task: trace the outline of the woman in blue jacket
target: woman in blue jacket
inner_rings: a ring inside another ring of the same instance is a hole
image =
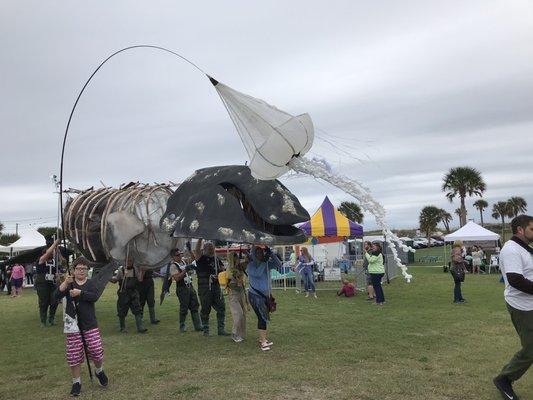
[[[281,267],[281,262],[271,251],[268,247],[264,250],[262,248],[253,246],[251,254],[251,260],[247,266],[247,270],[249,281],[249,286],[248,299],[258,319],[258,333],[261,351],[269,351],[273,343],[267,339],[267,324],[269,320],[269,311],[266,300],[270,298],[271,292],[270,270]]]

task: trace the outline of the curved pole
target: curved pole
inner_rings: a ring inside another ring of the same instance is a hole
[[[151,45],[134,45],[118,50],[106,58],[92,73],[83,86],[78,95],[70,113],[63,138],[61,155],[59,185],[59,199],[61,219],[62,238],[63,244],[66,247],[63,211],[63,175],[64,157],[67,137],[72,118],[78,103],[87,86],[95,75],[105,63],[118,54],[130,50],[140,48],[149,48],[163,51],[175,55],[188,63],[204,74],[208,76],[209,79],[213,79],[194,63],[176,52],[170,50],[159,46]],[[67,267],[68,265],[68,256],[67,258]]]

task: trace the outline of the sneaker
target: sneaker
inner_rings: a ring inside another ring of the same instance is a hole
[[[309,294],[307,291],[305,294],[306,299],[308,296],[309,298]]]
[[[267,343],[263,343],[262,345],[261,343],[260,349],[261,347],[261,351],[268,351],[270,350],[270,346],[267,345]]]
[[[511,382],[507,377],[503,376],[499,376],[495,378],[494,377],[493,382],[494,384],[499,391],[502,396],[503,399],[508,400],[519,400],[518,396],[514,393]]]
[[[316,294],[317,293],[313,293],[314,298],[317,299],[318,298]]]
[[[243,341],[244,339],[238,336],[232,336],[232,340],[236,343],[239,343]]]
[[[103,387],[106,387],[108,384],[108,379],[104,371],[102,370],[100,373],[96,372],[95,374],[98,380],[99,385]]]
[[[72,397],[76,397],[80,395],[81,389],[81,383],[77,382],[72,385],[72,386],[70,394]]]
[[[273,346],[274,343],[271,341],[270,342],[267,338],[267,340],[264,344],[268,346],[269,347]]]
[[[217,332],[218,336],[230,336],[231,334],[225,331],[226,330],[222,330]]]
[[[366,301],[373,301],[376,299],[372,297],[368,297],[367,296]]]

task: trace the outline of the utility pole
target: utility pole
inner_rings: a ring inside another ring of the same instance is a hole
[[[18,237],[18,223],[16,223],[16,232],[15,232]]]

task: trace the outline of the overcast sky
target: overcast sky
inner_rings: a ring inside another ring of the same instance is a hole
[[[0,54],[1,138],[0,219],[11,232],[18,220],[22,231],[32,224],[53,226],[58,205],[49,176],[58,173],[62,137],[71,107],[80,88],[99,63],[114,51],[133,44],[152,44],[167,47],[190,59],[214,77],[237,90],[262,99],[293,114],[310,113],[317,131],[312,154],[327,158],[335,170],[364,182],[387,210],[391,227],[417,227],[420,209],[427,204],[442,207],[453,213],[459,202],[449,203],[440,189],[443,175],[452,167],[467,165],[480,170],[488,186],[484,197],[490,204],[516,195],[524,197],[533,210],[533,23],[533,3],[526,1],[316,1],[143,2],[49,2],[19,0],[2,2],[0,29],[3,46]],[[248,160],[241,141],[210,82],[193,67],[166,53],[143,49],[118,55],[98,73],[80,101],[72,123],[67,144],[64,186],[82,188],[104,184],[115,185],[132,180],[147,182],[182,181],[196,169],[216,165],[241,164]],[[335,204],[351,198],[329,185],[304,177],[281,178],[312,214],[327,193]],[[376,227],[372,215],[365,215],[365,229]],[[469,217],[478,218],[468,199]]]

